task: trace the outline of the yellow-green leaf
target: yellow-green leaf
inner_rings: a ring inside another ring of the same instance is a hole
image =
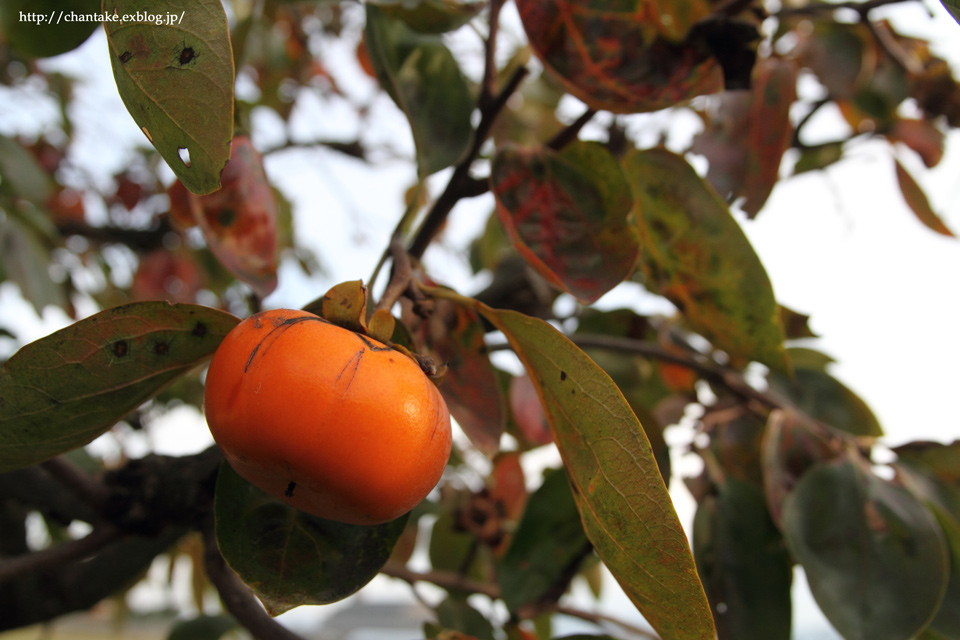
[[[624,161],[626,172],[634,191],[634,217],[639,227],[642,247],[640,265],[650,290],[664,296],[676,305],[694,329],[737,360],[756,360],[776,370],[787,371],[789,367],[783,345],[784,337],[777,305],[769,278],[751,244],[723,201],[682,157],[663,148],[633,152]]]
[[[106,15],[130,16],[143,15],[164,16],[169,19],[138,22],[116,20],[105,23],[114,74],[120,96],[134,120],[187,189],[196,194],[210,193],[218,188],[220,175],[229,157],[233,130],[233,104],[234,64],[225,13],[220,0],[196,0],[186,3],[169,0],[104,0],[103,9]]]
[[[434,294],[452,298],[473,308],[504,334],[534,381],[569,475],[586,532],[598,553],[633,603],[664,640],[714,640],[715,634],[711,614],[686,537],[660,474],[649,442],[633,411],[609,376],[566,337],[544,321],[509,310],[496,310],[475,301],[438,291]]]

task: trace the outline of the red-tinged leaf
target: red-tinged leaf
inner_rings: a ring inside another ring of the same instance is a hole
[[[797,67],[793,61],[779,58],[767,58],[757,63],[754,72],[753,96],[749,116],[744,194],[746,199],[741,208],[753,218],[763,206],[779,179],[779,168],[783,154],[789,148],[793,133],[793,129],[790,123],[790,110],[796,99]]]
[[[598,142],[577,141],[558,153],[549,148],[525,149],[507,146],[499,150],[494,160],[491,176],[492,189],[497,199],[499,217],[515,247],[540,274],[555,285],[587,303],[593,302],[629,276],[637,260],[639,248],[635,230],[629,219],[632,203],[630,187],[616,159]]]
[[[512,378],[509,389],[509,402],[513,417],[519,431],[532,446],[547,444],[553,441],[553,437],[535,386],[528,375],[525,374]]]
[[[194,305],[172,305],[162,302],[140,302],[103,311],[25,346],[5,362],[0,372],[0,471],[25,467],[86,444],[105,431],[131,411],[212,354],[222,339],[238,322],[237,318],[225,312]]]
[[[920,186],[898,160],[895,160],[896,174],[899,186],[906,202],[917,218],[926,226],[937,233],[950,237],[955,237],[954,233],[948,228],[932,208],[927,197]]]
[[[104,14],[133,15],[142,14],[171,16],[171,23],[107,21],[104,25],[110,49],[110,57],[119,93],[134,120],[180,180],[192,193],[207,194],[220,186],[220,175],[230,155],[230,144],[233,133],[234,64],[226,16],[221,0],[196,0],[187,4],[176,0],[103,0]]]
[[[195,301],[197,294],[204,285],[204,277],[189,252],[160,249],[142,255],[131,285],[131,296],[136,300],[161,300],[190,303]]]
[[[709,164],[706,178],[713,187],[724,199],[731,201],[741,194],[745,179],[744,172],[747,161],[747,148],[746,141],[749,137],[750,122],[749,117],[753,101],[753,94],[747,90],[724,91],[709,103],[710,108],[700,116],[704,119],[704,130],[695,136],[691,148],[691,152],[705,157]]]
[[[784,503],[782,518],[783,534],[792,555],[804,568],[812,594],[826,617],[846,640],[901,640],[912,637],[925,628],[939,608],[947,583],[949,559],[943,534],[932,514],[908,491],[874,475],[865,461],[849,454],[832,461],[818,464],[805,473]]]
[[[248,137],[238,137],[233,141],[231,156],[221,176],[222,186],[218,191],[199,198],[199,216],[197,221],[211,250],[218,259],[234,276],[250,285],[259,296],[264,297],[275,289],[277,282],[277,204],[263,169],[262,160]]]
[[[625,168],[634,191],[636,221],[639,226],[642,246],[640,264],[650,289],[668,298],[678,307],[694,329],[737,360],[761,362],[775,370],[790,370],[783,346],[784,338],[777,305],[769,279],[760,260],[726,205],[683,158],[664,149],[653,149],[631,153],[625,160]]]
[[[359,590],[378,574],[403,531],[409,514],[383,524],[370,526],[348,524],[319,518],[297,510],[273,498],[238,475],[228,464],[223,463],[217,478],[215,504],[217,542],[225,560],[261,600],[270,615],[277,615],[301,605],[335,603]]]
[[[723,88],[723,74],[720,66],[703,47],[681,42],[692,24],[709,13],[709,4],[702,2],[642,3],[638,0],[625,2],[597,0],[585,3],[572,0],[518,0],[517,5],[530,43],[535,53],[572,94],[592,107],[622,113],[653,111],[671,106],[697,96],[717,92]]]
[[[418,335],[438,364],[446,364],[447,372],[439,388],[454,418],[474,445],[489,456],[497,452],[505,426],[504,399],[484,342],[484,328],[477,314],[471,309],[442,300],[438,300],[433,312],[428,319],[419,325]]]
[[[897,121],[892,131],[886,135],[893,142],[901,142],[918,154],[926,167],[931,168],[937,165],[943,157],[945,136],[942,130],[929,120],[922,120],[902,118]]]
[[[599,555],[634,604],[664,640],[713,640],[715,636],[711,615],[685,535],[659,471],[651,447],[636,416],[611,379],[573,343],[546,322],[508,310],[496,310],[447,291],[434,290],[434,295],[452,298],[478,312],[504,334],[536,384],[572,485],[586,533]]]

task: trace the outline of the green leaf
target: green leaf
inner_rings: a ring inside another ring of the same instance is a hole
[[[36,204],[41,204],[55,194],[55,183],[33,154],[26,149],[16,140],[6,136],[0,135],[0,192],[24,198]]]
[[[222,339],[239,321],[228,313],[202,306],[161,302],[139,302],[103,311],[23,347],[0,367],[0,471],[26,467],[88,443],[149,398],[212,354]]]
[[[569,92],[592,107],[622,113],[653,111],[674,105],[699,95],[714,93],[723,89],[723,74],[720,66],[704,47],[682,41],[692,25],[709,14],[711,5],[700,0],[657,2],[606,0],[518,0],[517,6],[531,46],[546,68],[555,74]]]
[[[960,3],[956,0],[941,0],[941,3],[947,10],[956,22],[960,23]]]
[[[105,24],[114,75],[121,98],[134,120],[187,189],[196,194],[210,193],[219,187],[220,174],[230,155],[230,145],[233,134],[233,103],[234,65],[226,17],[221,0],[196,0],[187,4],[171,0],[103,0],[104,14],[133,15],[139,13],[177,17],[177,24],[110,21]]]
[[[756,253],[726,205],[683,158],[663,148],[634,152],[625,159],[625,169],[634,191],[636,221],[640,229],[642,248],[640,264],[650,289],[666,297],[677,306],[694,329],[735,359],[759,361],[775,370],[788,371],[789,367],[783,345],[784,338],[778,308],[770,281]]]
[[[899,161],[895,159],[896,176],[902,194],[907,204],[919,221],[932,230],[944,236],[955,237],[953,233],[945,224],[939,215],[934,211],[921,187]]]
[[[411,30],[403,21],[390,18],[378,6],[367,3],[365,39],[372,63],[381,85],[407,117],[410,124],[416,149],[420,177],[430,175],[457,162],[465,152],[472,139],[472,129],[470,120],[474,105],[470,90],[457,62],[440,36],[419,34]]]
[[[51,259],[51,248],[43,242],[36,231],[24,224],[15,215],[8,215],[0,223],[0,274],[17,284],[23,297],[32,304],[38,315],[42,314],[44,308],[50,305],[66,309],[70,306],[65,287],[62,283],[53,282],[48,270]]]
[[[233,617],[226,615],[211,616],[207,615],[201,615],[191,619],[181,621],[174,625],[166,640],[217,640],[238,627],[238,623]]]
[[[787,350],[794,368],[792,379],[780,373],[772,372],[768,379],[773,388],[790,398],[799,409],[810,416],[835,428],[857,436],[878,437],[883,435],[882,427],[870,408],[861,398],[826,371],[822,354],[811,354],[810,350],[792,348]]]
[[[789,640],[791,636],[791,598],[792,566],[780,534],[770,517],[763,492],[750,484],[731,478],[718,488],[717,496],[709,496],[699,505],[694,522],[693,547],[701,577],[714,608],[720,639],[756,638]]]
[[[491,623],[478,611],[471,606],[464,600],[452,597],[448,597],[436,607],[437,621],[440,628],[458,631],[476,640],[495,640],[494,631]]]
[[[507,310],[496,310],[453,293],[433,290],[434,295],[451,298],[473,308],[504,334],[535,383],[573,487],[585,530],[599,555],[634,604],[664,640],[714,640],[712,618],[685,535],[660,474],[651,447],[640,423],[612,380],[574,344],[545,321]]]
[[[70,51],[81,45],[101,25],[100,21],[86,19],[93,15],[99,15],[101,6],[100,0],[5,0],[0,7],[0,29],[9,43],[20,53],[33,57],[51,57]]]
[[[629,218],[633,202],[629,184],[619,164],[604,146],[596,142],[576,141],[559,152],[543,147],[525,150],[508,144],[497,151],[491,173],[491,186],[497,200],[499,217],[515,247],[541,275],[556,286],[587,303],[595,301],[630,275],[638,258],[639,245],[635,229]]]
[[[393,18],[402,20],[413,30],[422,33],[439,34],[455,30],[469,22],[472,18],[476,17],[485,6],[486,2],[473,0],[420,0],[413,2],[406,0],[377,0],[372,4],[377,4],[383,12]]]
[[[565,591],[571,578],[576,574],[585,555],[592,547],[584,531],[566,473],[562,470],[554,470],[546,475],[542,484],[531,496],[509,547],[499,564],[497,573],[504,603],[511,612],[516,612],[525,605],[556,601]]]
[[[782,522],[784,537],[793,556],[804,568],[812,594],[827,618],[846,640],[902,640],[912,637],[928,624],[938,609],[946,586],[949,559],[942,532],[930,512],[907,491],[873,475],[862,461],[847,457],[815,466],[805,474],[785,501]]]
[[[960,441],[947,445],[931,442],[914,442],[894,448],[899,460],[894,466],[898,479],[933,511],[946,537],[951,557],[951,569],[947,590],[940,609],[928,629],[943,633],[943,637],[954,638],[960,637]]]
[[[238,475],[227,463],[223,463],[217,479],[215,498],[216,533],[219,547],[228,564],[258,596],[271,615],[278,615],[297,606],[337,602],[359,590],[377,575],[404,529],[408,514],[384,524],[373,526],[354,525],[319,518],[293,508],[273,498]]]

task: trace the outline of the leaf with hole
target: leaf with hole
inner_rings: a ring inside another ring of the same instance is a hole
[[[233,136],[233,106],[234,64],[226,16],[220,0],[197,0],[188,4],[172,0],[103,0],[104,14],[134,15],[138,13],[176,15],[180,22],[171,25],[146,22],[109,21],[105,23],[111,61],[118,90],[131,116],[176,175],[191,192],[198,194],[210,193],[219,187],[221,173],[230,155],[230,143]]]
[[[0,367],[0,471],[26,467],[88,443],[176,379],[191,370],[214,352],[222,339],[239,321],[236,317],[215,309],[194,305],[174,305],[164,302],[139,302],[105,310],[23,347]]]
[[[301,605],[335,603],[359,590],[379,573],[404,529],[408,514],[384,524],[373,526],[353,525],[319,518],[297,510],[273,498],[238,475],[227,463],[223,463],[217,478],[215,501],[216,534],[219,547],[228,564],[256,594],[271,615],[277,615]]]
[[[637,260],[639,247],[634,226],[629,219],[633,202],[629,183],[615,158],[598,142],[576,141],[559,152],[545,147],[524,149],[508,145],[498,150],[491,172],[491,186],[497,200],[499,218],[516,248],[541,275],[556,286],[585,302],[595,301],[630,275]]]

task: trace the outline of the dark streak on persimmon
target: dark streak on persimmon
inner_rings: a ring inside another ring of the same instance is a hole
[[[251,352],[244,367],[245,374],[251,365],[253,360],[266,340],[272,337],[275,331],[285,331],[294,325],[298,324],[305,321],[314,321],[327,322],[319,317],[300,316],[292,318],[281,318],[278,322],[274,322],[273,326],[264,337]],[[256,318],[254,327],[259,329],[263,326],[260,318]]]

